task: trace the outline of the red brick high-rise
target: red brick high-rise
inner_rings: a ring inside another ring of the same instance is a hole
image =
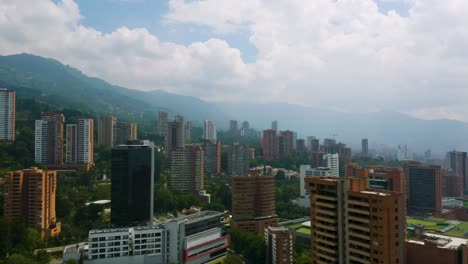
[[[346,176],[351,177],[353,176],[358,177],[364,177],[368,178],[368,187],[372,189],[378,189],[392,191],[400,193],[406,193],[405,176],[403,169],[399,167],[372,166],[365,168],[358,167],[356,164],[348,164],[346,167]]]
[[[48,112],[46,113],[42,113],[41,120],[36,120],[35,127],[35,159],[36,163],[39,163],[51,165],[59,165],[63,164],[63,156],[64,126],[65,118],[62,113]]]
[[[462,198],[463,196],[463,176],[455,173],[446,172],[446,170],[443,174],[442,179],[442,191],[443,197],[457,197]]]
[[[405,218],[404,201],[404,194],[400,193],[367,189],[367,179],[363,177],[308,177],[306,181],[306,187],[309,191],[310,195],[311,221],[311,249],[312,263],[391,263],[404,263]]]
[[[277,135],[275,130],[271,129],[268,129],[263,131],[262,145],[263,151],[263,156],[267,159],[278,159],[279,157],[279,144]]]
[[[279,137],[280,142],[279,147],[279,156],[286,156],[291,155],[293,151],[293,147],[294,143],[293,142],[294,134],[292,131],[288,130],[284,131],[281,131]]]
[[[42,170],[35,168],[13,171],[7,173],[5,177],[5,188],[4,215],[5,219],[11,221],[15,220],[24,222],[27,226],[35,229],[40,233],[42,237],[47,236],[55,236],[59,234],[61,230],[61,224],[57,222],[55,209],[56,199],[56,171],[50,171]]]
[[[232,215],[231,226],[239,228],[245,231],[263,233],[265,228],[269,226],[277,226],[279,221],[278,217],[276,214],[275,189],[275,185],[274,176],[270,175],[254,175],[250,176],[234,176],[232,179]]]

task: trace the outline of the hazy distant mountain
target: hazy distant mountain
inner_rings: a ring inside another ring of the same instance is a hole
[[[63,108],[75,108],[85,111],[90,111],[98,113],[114,114],[125,119],[131,119],[140,118],[142,114],[150,115],[156,121],[156,112],[161,108],[167,109],[170,113],[174,115],[179,113],[185,115],[187,120],[202,120],[207,118],[219,121],[227,119],[216,106],[193,97],[174,95],[160,90],[145,92],[134,90],[112,85],[100,79],[89,77],[69,66],[63,65],[59,61],[29,54],[19,54],[8,56],[0,56],[0,87],[6,87],[17,90],[18,96],[34,97],[47,103]]]
[[[427,121],[392,112],[382,112],[362,114],[348,114],[282,103],[260,104],[218,104],[206,102],[195,97],[178,95],[159,90],[145,92],[112,85],[100,79],[88,77],[79,71],[54,60],[28,54],[0,56],[0,87],[16,89],[19,96],[35,97],[42,101],[63,108],[73,108],[98,114],[105,113],[112,113],[124,119],[137,119],[144,115],[151,120],[156,120],[156,112],[160,109],[167,109],[171,115],[180,114],[184,115],[186,120],[193,120],[195,124],[200,125],[203,119],[215,120],[218,128],[227,128],[231,119],[237,119],[240,125],[242,121],[248,120],[253,128],[259,129],[270,128],[272,120],[278,120],[280,129],[289,129],[297,131],[301,137],[312,135],[321,139],[337,134],[337,139],[357,149],[360,148],[360,139],[364,137],[369,138],[370,143],[386,144],[393,146],[403,143],[407,144],[415,151],[422,151],[428,148],[441,153],[451,149],[468,149],[468,124],[462,122],[446,120]]]
[[[258,128],[271,128],[271,120],[278,120],[280,130],[289,129],[298,131],[300,137],[315,136],[321,139],[326,137],[332,138],[335,133],[337,140],[348,144],[356,150],[360,150],[361,138],[368,138],[371,145],[384,144],[395,147],[399,144],[408,144],[411,149],[420,153],[429,148],[435,153],[443,153],[454,148],[468,150],[468,124],[463,122],[448,120],[422,120],[399,113],[393,112],[384,112],[349,114],[288,104],[223,104],[224,109],[227,114],[235,115],[242,120],[248,120]]]

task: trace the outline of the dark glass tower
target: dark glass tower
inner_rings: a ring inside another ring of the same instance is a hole
[[[147,141],[137,142],[134,144],[120,145],[112,150],[112,162],[111,166],[112,174],[111,199],[111,224],[115,226],[128,226],[137,225],[143,223],[148,223],[152,221],[153,217],[154,176],[155,170],[154,143]]]

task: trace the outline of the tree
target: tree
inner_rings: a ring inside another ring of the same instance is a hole
[[[19,254],[13,254],[6,260],[5,264],[32,264],[37,263],[37,262],[30,258]]]
[[[263,237],[259,234],[254,233],[250,233],[233,227],[230,231],[232,249],[241,254],[249,261],[253,263],[264,263],[266,255],[266,249],[264,243]]]
[[[50,255],[47,251],[43,250],[41,250],[37,252],[36,258],[37,262],[42,263],[49,263],[51,260],[52,259]]]

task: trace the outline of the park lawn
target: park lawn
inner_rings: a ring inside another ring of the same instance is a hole
[[[447,219],[439,218],[432,217],[427,220],[429,221],[437,222],[439,224],[444,224],[445,221],[447,221]]]
[[[308,228],[299,228],[297,231],[297,232],[302,233],[309,235],[311,234],[311,230]]]
[[[297,229],[302,227],[302,223],[298,223],[296,224],[295,224],[288,226],[290,228]]]
[[[462,222],[453,229],[445,233],[446,234],[448,235],[459,236],[463,237],[464,233],[468,232],[468,222]]]
[[[407,218],[407,224],[411,224],[415,225],[419,224],[424,226],[426,230],[435,231],[440,229],[444,227],[446,225],[442,224],[438,224],[437,222],[433,221],[422,220],[410,218]]]

